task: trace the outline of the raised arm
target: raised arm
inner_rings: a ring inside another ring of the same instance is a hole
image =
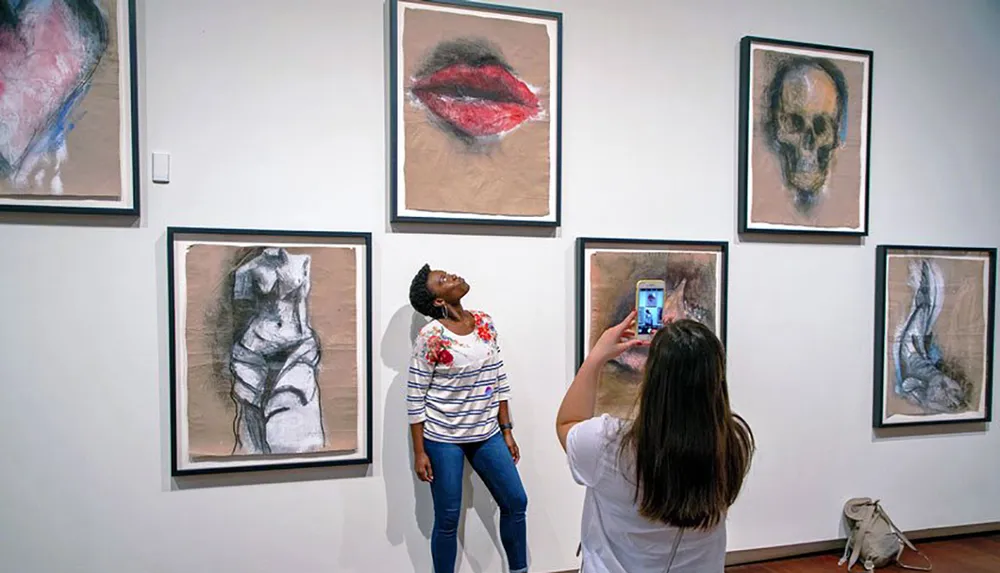
[[[622,322],[606,330],[591,350],[566,393],[556,417],[556,431],[560,443],[565,452],[567,436],[574,425],[594,417],[595,410],[597,387],[600,371],[607,362],[633,347],[648,344],[646,341],[633,338],[636,313],[634,309]]]

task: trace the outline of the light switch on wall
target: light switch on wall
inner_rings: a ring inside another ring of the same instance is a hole
[[[159,152],[154,152],[152,155],[152,179],[154,183],[169,183],[169,172],[170,154]]]

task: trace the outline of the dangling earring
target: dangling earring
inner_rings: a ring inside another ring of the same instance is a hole
[[[448,315],[446,308],[447,307],[441,306],[441,317],[442,319],[446,319]]]

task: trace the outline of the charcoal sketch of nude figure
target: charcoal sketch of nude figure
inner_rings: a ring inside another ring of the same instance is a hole
[[[290,255],[285,249],[270,247],[236,269],[233,294],[234,302],[248,301],[253,307],[251,318],[231,348],[231,371],[235,377],[231,394],[237,405],[234,454],[266,454],[301,453],[321,449],[325,443],[317,379],[320,356],[319,340],[310,323],[307,305],[310,292],[310,255]]]

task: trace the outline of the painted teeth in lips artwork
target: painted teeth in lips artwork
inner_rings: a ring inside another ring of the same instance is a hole
[[[431,52],[412,80],[409,92],[412,102],[424,108],[436,125],[465,143],[474,144],[499,139],[527,122],[544,117],[544,111],[534,88],[519,78],[514,70],[505,60],[499,49],[486,40],[479,38],[464,38],[439,43]]]

